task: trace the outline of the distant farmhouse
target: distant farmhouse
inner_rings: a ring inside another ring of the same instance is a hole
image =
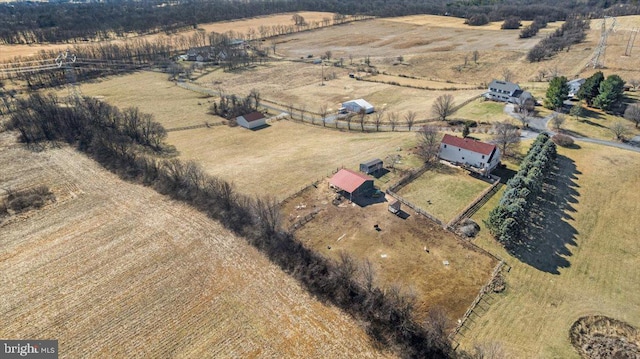
[[[567,82],[568,88],[569,88],[568,97],[571,98],[577,98],[577,95],[580,88],[585,82],[586,80],[582,78],[578,78],[580,79],[575,79]]]
[[[374,113],[374,106],[369,103],[363,99],[357,99],[342,103],[342,107],[340,112],[344,112],[346,111],[356,113],[360,113],[361,110],[364,110],[366,114]]]
[[[486,98],[491,100],[510,103],[524,103],[528,99],[534,99],[530,92],[522,90],[519,85],[514,83],[494,80],[488,85],[488,92],[484,94]]]
[[[441,142],[438,156],[442,159],[455,164],[460,164],[466,167],[470,167],[475,171],[483,175],[488,176],[495,167],[500,163],[501,157],[500,151],[496,145],[466,138],[461,138],[445,134]]]
[[[247,43],[243,40],[231,40],[226,43],[222,43],[215,45],[189,48],[186,54],[180,56],[180,59],[187,61],[206,62],[212,62],[216,63],[225,60],[230,57],[242,57],[247,56]]]
[[[256,111],[245,115],[239,116],[236,118],[236,122],[238,125],[248,129],[252,129],[266,125],[266,119],[264,115],[260,112]]]

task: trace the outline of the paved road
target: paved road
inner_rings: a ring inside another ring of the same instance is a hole
[[[545,132],[551,135],[555,135],[557,133],[546,128],[553,114],[545,117],[534,117],[530,120],[528,129],[525,129],[521,131],[523,138],[527,139],[536,137],[540,132]],[[596,139],[587,137],[571,136],[575,141],[579,141],[598,144],[627,150],[636,152],[640,152],[640,147],[625,143]],[[504,109],[504,112],[517,119],[517,117],[514,113],[514,104],[507,104]]]

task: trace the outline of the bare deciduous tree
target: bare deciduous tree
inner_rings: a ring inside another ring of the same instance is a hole
[[[294,103],[288,102],[286,106],[289,116],[290,119],[293,119],[294,113],[293,113],[295,108],[293,104]]]
[[[632,86],[634,90],[638,89],[638,87],[640,84],[640,80],[635,78],[633,79],[629,79],[627,82],[628,84]]]
[[[348,125],[348,129],[350,132],[351,128],[351,123],[353,119],[354,115],[353,113],[348,113],[345,119]]]
[[[449,94],[445,94],[438,97],[432,106],[432,113],[440,119],[440,120],[445,121],[447,117],[451,115],[454,111],[454,105],[453,100],[454,100],[453,96]]]
[[[515,113],[515,115],[522,124],[523,127],[528,127],[531,119],[532,115],[527,109],[524,109],[520,111]]]
[[[477,64],[480,57],[480,54],[478,50],[475,50],[472,55],[473,62]]]
[[[615,135],[617,140],[623,141],[629,133],[630,131],[627,125],[619,121],[614,123],[610,126],[610,131]]]
[[[391,127],[392,132],[395,131],[398,121],[398,114],[395,112],[389,112],[387,116],[388,117],[388,121]]]
[[[417,131],[418,142],[418,154],[425,164],[429,164],[434,163],[437,159],[439,148],[440,143],[437,128],[433,126],[424,126]]]
[[[407,124],[408,130],[410,132],[416,120],[416,116],[417,116],[416,112],[412,111],[410,111],[406,113],[404,117],[405,123]]]
[[[558,113],[554,113],[551,118],[551,121],[553,125],[555,130],[558,131],[560,130],[565,121],[565,116],[562,114]]]
[[[376,110],[376,112],[374,114],[374,122],[376,129],[376,131],[379,131],[379,128],[382,123],[384,114],[384,109],[379,109],[381,110]]]
[[[514,74],[513,73],[510,69],[506,68],[504,70],[503,68],[502,74],[503,80],[507,82],[511,82],[513,79]]]
[[[470,357],[473,359],[503,359],[507,358],[505,353],[501,344],[496,342],[490,342],[488,343],[478,344],[474,345],[474,350]]]
[[[326,52],[325,50],[325,54],[324,56],[327,60],[331,60],[332,54],[333,53],[329,50],[327,50]]]
[[[624,118],[631,121],[635,123],[635,126],[637,129],[640,123],[640,105],[636,104],[630,104],[626,109],[624,113]]]
[[[494,125],[494,131],[493,140],[499,147],[503,155],[507,156],[511,155],[513,150],[519,145],[520,141],[520,133],[519,129],[508,121],[502,121],[504,122],[499,122]]]
[[[320,107],[320,113],[323,126],[323,127],[327,125],[326,124],[327,118],[326,120],[327,114],[327,106],[328,105],[324,104]]]
[[[359,112],[358,113],[358,117],[362,133],[363,132],[365,131],[364,127],[366,115],[366,112],[364,108],[361,108]]]

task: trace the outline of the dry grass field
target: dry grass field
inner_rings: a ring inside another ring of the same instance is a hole
[[[556,219],[548,231],[541,232],[535,260],[525,263],[506,253],[483,229],[475,243],[506,260],[513,267],[506,277],[507,289],[504,293],[491,296],[491,305],[477,317],[458,339],[462,341],[463,347],[470,348],[474,342],[500,341],[511,357],[544,358],[579,358],[569,341],[569,329],[575,320],[586,315],[604,315],[627,322],[636,327],[640,327],[640,275],[636,269],[640,266],[639,228],[634,219],[639,210],[640,194],[633,189],[640,180],[640,154],[580,142],[581,149],[559,149],[564,170],[560,186],[568,196],[568,202],[558,204],[565,208],[562,213],[549,213]],[[473,217],[479,224],[499,199],[500,192]]]
[[[572,46],[570,51],[560,53],[549,60],[530,64],[526,59],[526,52],[548,34],[561,26],[561,22],[551,23],[532,39],[518,39],[518,30],[499,30],[500,22],[478,27],[463,25],[464,19],[431,15],[417,15],[404,17],[372,20],[323,29],[309,33],[294,34],[279,38],[279,53],[295,59],[310,54],[321,54],[328,50],[332,51],[334,59],[343,57],[348,65],[350,55],[355,63],[360,63],[369,55],[373,64],[380,70],[395,74],[405,74],[445,82],[449,80],[455,83],[479,85],[488,83],[494,78],[501,78],[504,69],[509,69],[517,82],[531,81],[542,70],[556,70],[569,78],[588,76],[596,70],[587,66],[600,39],[600,19],[591,20],[591,28],[585,42]],[[640,20],[640,16],[617,17],[618,24],[617,31],[609,36],[604,60],[605,74],[618,73],[622,78],[637,77],[637,69],[640,65],[640,56],[623,56],[632,29]],[[478,62],[474,63],[471,56],[476,49],[480,55]],[[405,65],[395,65],[397,56],[403,56]],[[465,62],[467,56],[467,66],[463,66]]]
[[[0,321],[0,338],[49,338],[59,340],[61,358],[172,357],[176,358],[339,357],[347,353],[355,357],[390,357],[389,353],[380,352],[374,349],[363,329],[339,310],[316,301],[293,280],[254,249],[202,214],[186,206],[168,199],[147,188],[123,182],[91,160],[66,146],[37,153],[28,151],[15,144],[12,136],[0,132],[0,183],[2,187],[19,189],[40,184],[49,185],[58,202],[0,224]]]
[[[293,13],[285,13],[276,15],[262,16],[253,18],[205,24],[201,24],[198,28],[203,30],[207,33],[212,32],[223,33],[231,31],[238,33],[246,34],[248,30],[252,28],[256,31],[260,26],[287,25],[293,25],[292,17]],[[25,57],[32,56],[43,50],[48,51],[63,51],[70,46],[66,44],[39,44],[37,45],[0,45],[0,61],[5,61],[13,59],[15,57]],[[121,39],[108,41],[118,43],[139,39],[154,41],[160,38],[174,36],[191,36],[198,30],[182,31],[176,35],[155,34],[138,36],[133,36],[126,40]],[[298,12],[308,22],[319,22],[326,18],[333,19],[333,13],[321,12]]]
[[[284,198],[314,181],[324,178],[339,167],[357,168],[360,162],[375,158],[384,158],[390,154],[400,154],[406,157],[410,154],[405,150],[413,146],[416,138],[413,133],[400,132],[388,133],[372,133],[344,132],[285,121],[279,121],[266,128],[256,131],[251,131],[238,127],[231,128],[226,126],[169,132],[168,143],[177,147],[182,159],[197,161],[209,173],[226,179],[237,185],[240,191],[253,194],[269,194],[279,198]],[[207,114],[209,104],[207,99],[193,92],[180,88],[165,79],[167,75],[142,71],[132,75],[110,78],[104,81],[81,85],[83,94],[98,97],[118,107],[138,106],[142,112],[153,114],[155,119],[168,128],[202,124],[206,121],[219,122],[221,118]]]
[[[442,165],[437,168],[426,172],[401,189],[398,194],[420,207],[445,223],[449,222],[486,189],[491,185],[479,179],[469,175],[468,171],[458,168],[451,167],[446,165]]]
[[[290,224],[314,210],[320,211],[316,217],[295,233],[309,247],[326,256],[337,259],[342,250],[360,260],[368,259],[373,264],[377,277],[377,284],[386,287],[398,285],[406,292],[415,295],[417,307],[416,314],[422,320],[430,308],[444,307],[452,327],[463,314],[482,286],[486,284],[497,261],[486,254],[465,244],[455,236],[409,209],[404,208],[409,218],[403,219],[387,211],[388,202],[382,198],[376,203],[362,207],[344,202],[337,207],[331,203],[336,194],[328,187],[328,181],[324,181],[315,188],[311,187],[287,203],[282,211],[286,222]],[[375,231],[374,224],[379,225],[380,231]],[[303,204],[305,209],[295,209]],[[442,261],[448,261],[450,265],[444,265]]]
[[[349,69],[330,66],[324,68],[325,76],[335,73],[337,79],[324,82],[322,87],[322,66],[309,63],[283,61],[236,72],[215,71],[196,80],[199,85],[213,89],[222,89],[226,92],[246,96],[253,88],[257,89],[264,98],[285,105],[291,103],[297,108],[305,107],[307,111],[318,112],[321,106],[325,105],[334,112],[339,108],[341,103],[351,99],[364,98],[378,108],[399,113],[401,117],[408,111],[415,111],[419,120],[432,118],[431,107],[435,99],[443,92],[424,90],[356,80],[348,77]],[[482,94],[484,90],[470,88],[451,92],[458,103]],[[456,86],[445,82],[431,83],[442,88]],[[372,80],[388,81],[375,75]],[[427,81],[424,86],[430,86]]]

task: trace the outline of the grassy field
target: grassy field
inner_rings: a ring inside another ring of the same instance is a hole
[[[388,203],[384,198],[373,199],[377,202],[362,207],[345,202],[337,207],[331,203],[336,194],[328,187],[328,181],[323,181],[316,189],[312,187],[287,203],[283,210],[286,223],[291,224],[313,210],[320,211],[317,216],[295,233],[307,246],[328,257],[337,258],[343,250],[359,260],[368,259],[374,266],[378,285],[387,288],[397,284],[407,293],[413,293],[416,299],[418,319],[423,319],[429,309],[440,307],[444,308],[450,321],[450,328],[461,317],[482,286],[486,284],[497,261],[484,253],[473,248],[437,225],[406,208],[408,218],[404,219],[387,211]],[[381,230],[375,231],[376,223]],[[446,266],[443,261],[450,262]]]
[[[431,107],[436,98],[444,91],[431,91],[356,80],[347,76],[352,69],[329,66],[324,67],[325,76],[335,74],[336,79],[322,82],[322,69],[320,65],[298,62],[280,61],[278,62],[239,71],[229,72],[216,71],[197,79],[197,83],[202,86],[244,96],[256,88],[264,98],[283,105],[292,104],[297,108],[305,107],[307,111],[318,113],[321,106],[327,105],[329,112],[335,112],[346,101],[363,97],[378,109],[396,112],[402,117],[408,111],[416,111],[418,120],[432,118]],[[464,89],[452,92],[456,101],[461,102],[479,95],[485,91],[466,85],[462,85]],[[458,85],[441,82],[437,85],[452,87]],[[372,80],[378,80],[379,76],[373,76]],[[427,87],[429,82],[423,82]]]
[[[242,192],[257,194],[269,194],[280,198],[284,198],[312,182],[328,176],[339,167],[358,168],[360,162],[376,158],[384,159],[388,154],[399,154],[403,159],[405,168],[415,162],[408,149],[414,145],[416,137],[413,133],[375,133],[341,132],[316,126],[298,124],[285,121],[279,121],[259,131],[250,131],[239,127],[231,128],[226,126],[169,132],[168,143],[177,147],[182,159],[193,160],[199,163],[210,173],[234,182]],[[83,85],[82,92],[86,95],[99,97],[118,107],[137,106],[144,112],[153,114],[155,119],[168,128],[201,124],[206,121],[219,122],[221,118],[207,114],[210,100],[190,91],[182,89],[167,81],[165,75],[148,72],[144,72],[126,76],[116,77],[100,82]],[[158,96],[165,100],[157,101]]]
[[[487,101],[482,98],[471,102],[460,109],[450,116],[450,118],[472,120],[479,122],[492,123],[514,119],[504,112],[505,104],[493,101]]]
[[[40,184],[49,185],[58,202],[0,223],[0,317],[3,324],[0,328],[0,338],[54,338],[59,340],[61,358],[99,357],[103,358],[154,357],[200,358],[205,357],[303,357],[319,358],[338,357],[348,353],[357,357],[391,357],[389,353],[376,350],[362,328],[342,312],[315,300],[290,277],[250,246],[201,213],[166,198],[147,188],[123,182],[88,158],[67,147],[38,152],[30,152],[15,144],[11,136],[0,132],[0,182],[3,188],[19,189]]]
[[[638,191],[631,190],[640,179],[640,154],[580,142],[581,149],[559,149],[563,176],[555,183],[560,190],[557,194],[559,207],[547,215],[554,218],[546,230],[540,231],[537,252],[521,261],[505,251],[483,229],[475,243],[508,261],[512,268],[507,277],[507,289],[504,293],[490,296],[491,305],[474,320],[458,339],[468,349],[476,342],[496,341],[501,343],[512,357],[542,358],[578,358],[577,354],[569,343],[568,332],[573,322],[582,316],[596,314],[607,315],[640,328],[640,276],[636,269],[640,264],[639,228],[631,218],[637,213],[640,196]],[[499,199],[500,192],[473,217],[479,224]]]
[[[398,194],[415,204],[436,217],[446,223],[450,221],[478,196],[484,190],[490,186],[490,184],[469,175],[467,171],[457,168],[442,165],[434,169],[426,172],[401,189]]]

